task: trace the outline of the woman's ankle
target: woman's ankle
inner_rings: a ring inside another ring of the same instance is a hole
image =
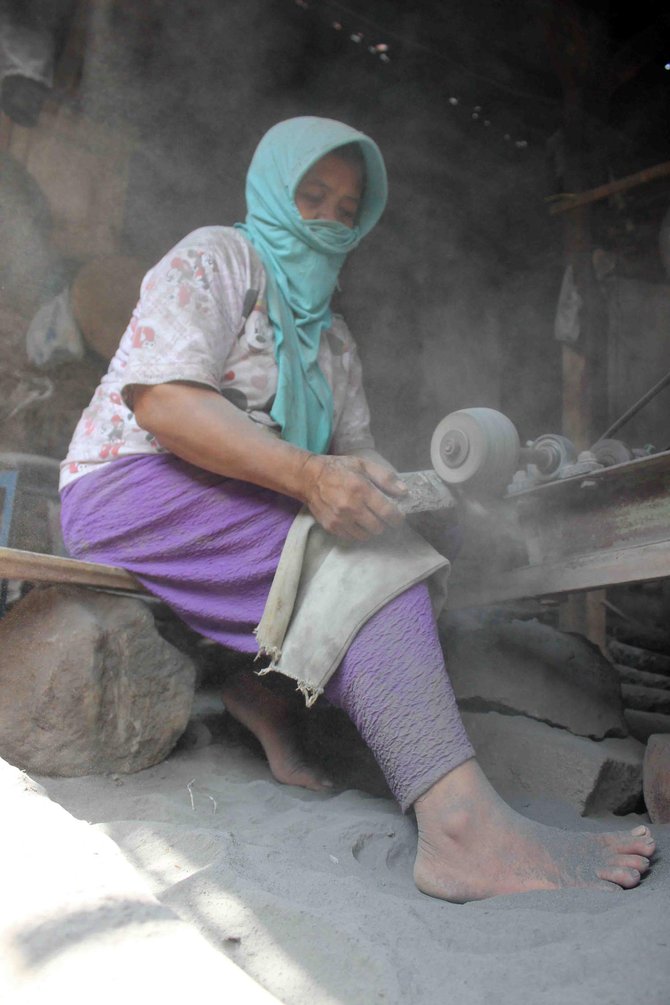
[[[447,773],[418,798],[413,805],[420,833],[438,825],[445,835],[451,835],[455,838],[462,836],[476,818],[480,819],[493,812],[510,810],[488,781],[475,758],[470,758]]]

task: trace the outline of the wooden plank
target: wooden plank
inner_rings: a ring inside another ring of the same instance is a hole
[[[549,211],[553,215],[570,211],[582,206],[593,203],[658,179],[670,176],[670,160],[642,170],[633,174],[579,193],[563,193],[555,197]]]
[[[33,582],[67,583],[142,593],[146,592],[139,582],[129,573],[123,569],[102,564],[86,562],[74,559],[9,548],[0,548],[0,578],[22,580]]]
[[[480,584],[458,583],[457,564],[449,593],[449,607],[456,608],[486,606],[518,599],[558,595],[595,589],[618,584],[646,581],[670,576],[670,541],[662,541],[631,548],[612,548],[576,557],[561,563],[526,566],[495,574]]]

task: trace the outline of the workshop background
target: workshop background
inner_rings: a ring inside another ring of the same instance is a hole
[[[442,418],[467,407],[496,409],[516,427],[510,467],[492,497],[468,485],[449,494],[463,540],[438,626],[455,694],[484,771],[505,799],[562,801],[580,816],[646,814],[655,825],[670,822],[670,551],[668,538],[670,347],[670,16],[650,0],[622,9],[603,0],[473,0],[468,4],[383,0],[199,0],[0,0],[0,679],[0,755],[28,770],[56,776],[139,774],[168,755],[224,746],[226,759],[240,737],[214,689],[239,657],[192,636],[168,609],[90,591],[89,586],[134,589],[125,572],[67,561],[59,534],[58,471],[75,425],[119,343],[146,270],[195,227],[243,220],[245,169],[262,134],[278,120],[308,113],[342,119],[374,137],[386,157],[391,198],[381,223],[345,266],[338,301],[360,345],[378,448],[403,472],[430,468],[432,433]],[[303,720],[305,749],[323,762],[342,788],[385,794],[380,771],[348,721],[319,706]],[[616,433],[607,465],[587,450],[653,387],[656,392]],[[562,990],[567,965],[584,974],[582,929],[576,927],[556,968]],[[170,704],[164,643],[176,649],[188,684]],[[501,474],[505,426],[493,425],[494,448],[476,458]],[[137,616],[153,655],[117,640]],[[594,935],[601,981],[619,988],[618,972]],[[101,753],[100,721],[134,744]],[[430,970],[419,959],[402,923],[403,947],[413,958],[408,973]],[[629,951],[645,975],[638,992],[657,979],[642,953]],[[81,694],[95,711],[80,747]],[[638,944],[649,948],[647,917],[639,914]],[[77,635],[82,610],[101,628]],[[575,453],[547,472],[564,445],[567,437]],[[133,685],[101,688],[100,664],[111,679]]]
[[[143,271],[192,228],[207,224],[231,224],[244,215],[243,188],[245,169],[259,137],[275,120],[311,113],[343,119],[374,136],[387,158],[391,196],[382,224],[347,264],[340,304],[362,348],[378,446],[401,468],[427,466],[431,431],[442,416],[461,407],[487,405],[507,413],[524,439],[561,431],[584,447],[670,367],[668,210],[670,195],[668,116],[670,83],[667,15],[649,2],[622,11],[614,5],[527,1],[511,5],[477,0],[468,6],[371,0],[352,8],[331,0],[244,0],[171,4],[156,0],[5,0],[0,6],[0,315],[2,354],[0,448],[62,457],[76,420],[124,327]],[[625,429],[633,447],[668,445],[667,396],[660,395]],[[569,212],[556,212],[565,193],[584,192],[651,168],[652,178]]]

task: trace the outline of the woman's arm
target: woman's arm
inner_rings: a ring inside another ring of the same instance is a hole
[[[313,454],[283,441],[266,431],[214,390],[179,382],[151,385],[135,385],[132,394],[132,405],[138,424],[156,437],[161,446],[190,463],[218,474],[250,482],[295,498],[307,505],[315,518],[326,530],[346,540],[364,540],[402,522],[402,514],[384,494],[401,497],[407,490],[390,470],[373,461],[358,457],[338,457]]]

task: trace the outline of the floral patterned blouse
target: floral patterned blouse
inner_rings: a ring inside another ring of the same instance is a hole
[[[61,487],[119,457],[164,452],[157,440],[138,425],[132,409],[130,387],[186,380],[215,389],[248,414],[251,420],[276,428],[270,415],[277,384],[273,326],[267,316],[264,269],[254,249],[242,233],[234,228],[207,227],[194,231],[167,254],[144,278],[138,303],[116,353],[75,430],[66,457],[61,466]],[[334,412],[330,453],[342,454],[375,446],[369,428],[369,411],[362,384],[360,362],[354,341],[342,317],[334,316],[331,328],[322,333],[318,362],[333,392]]]

